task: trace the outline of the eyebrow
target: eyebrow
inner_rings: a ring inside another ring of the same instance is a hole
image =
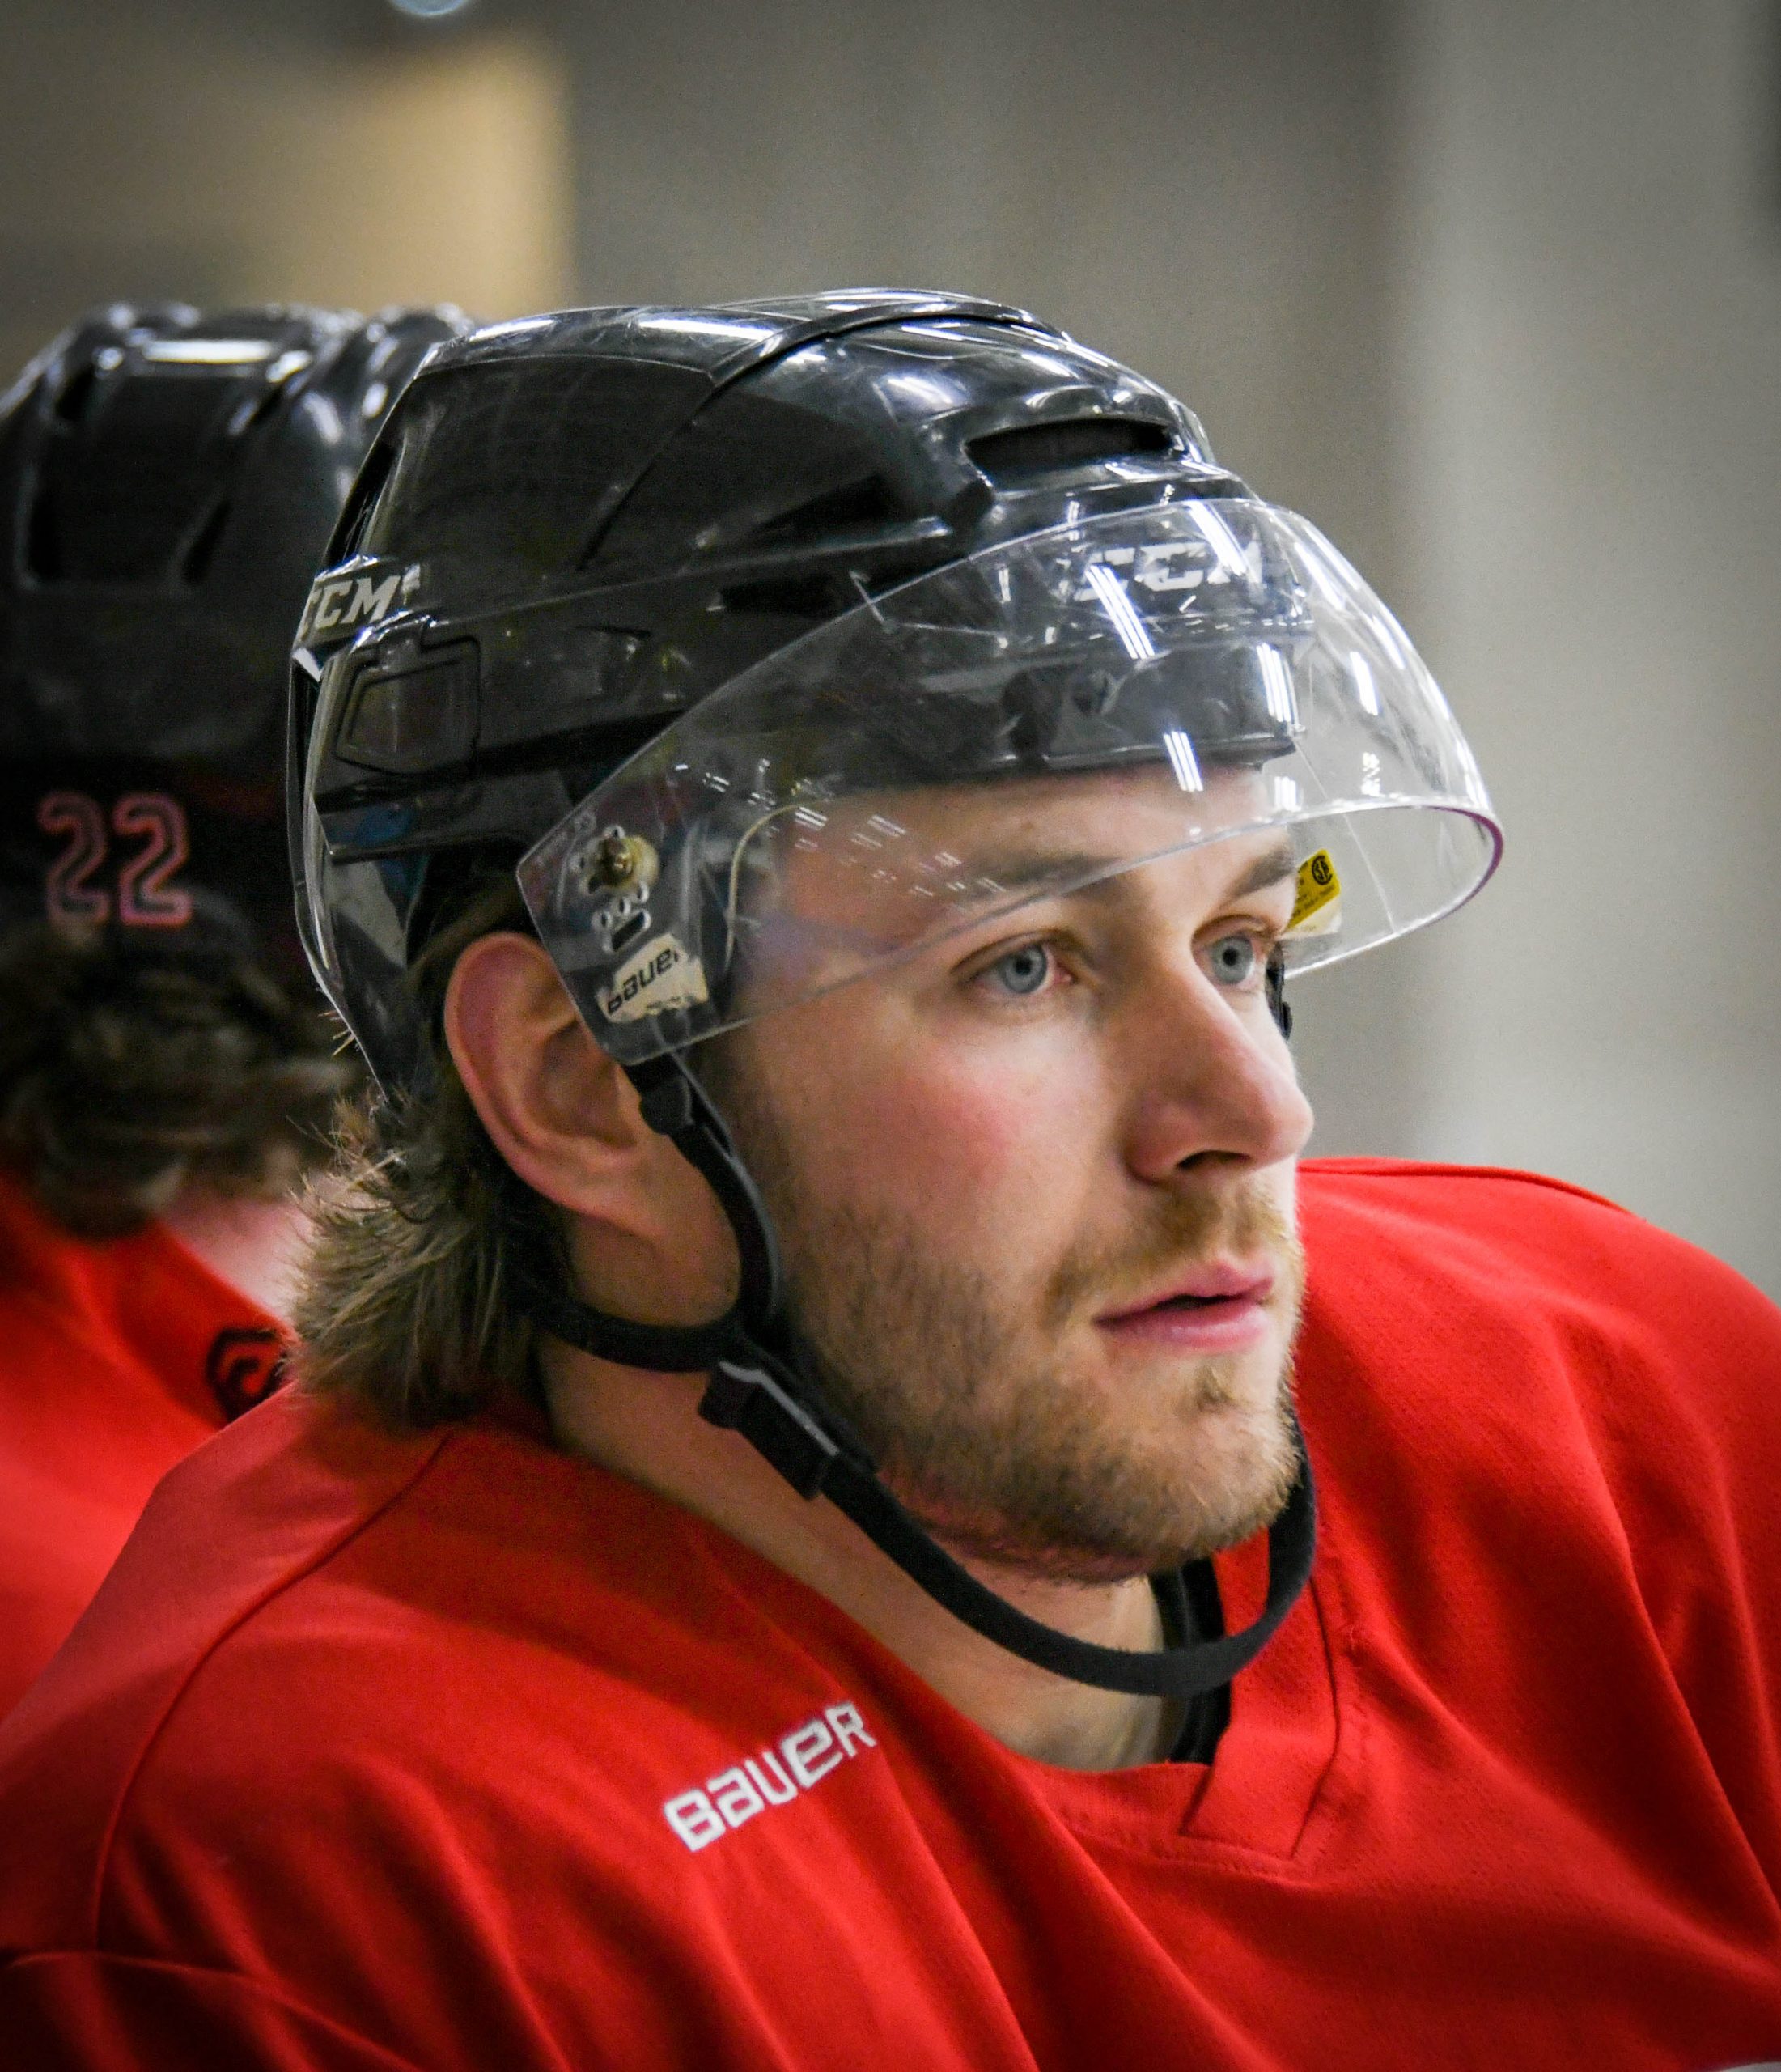
[[[1226,893],[1227,898],[1243,898],[1295,877],[1296,871],[1295,852],[1291,840],[1284,836],[1256,860],[1249,870]]]
[[[973,876],[1007,894],[1034,891],[1055,885],[1072,884],[1084,893],[1109,890],[1133,863],[1129,858],[1082,851],[1009,853],[973,862]],[[1244,898],[1294,877],[1296,856],[1291,841],[1283,837],[1258,856],[1222,894],[1226,900]]]

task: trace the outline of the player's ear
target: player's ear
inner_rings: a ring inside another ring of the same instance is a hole
[[[643,1183],[667,1145],[642,1121],[636,1093],[620,1067],[591,1038],[543,948],[527,936],[502,931],[477,938],[460,954],[450,979],[443,1010],[446,1040],[464,1089],[500,1156],[533,1191],[572,1213],[628,1225],[625,1198]]]
[[[575,1277],[583,1298],[618,1314],[653,1322],[697,1323],[723,1313],[733,1298],[738,1268],[733,1238],[719,1204],[704,1179],[666,1138],[648,1127],[630,1080],[587,1033],[541,946],[519,933],[498,932],[477,939],[460,954],[446,992],[444,1034],[464,1087],[498,1153],[527,1186],[570,1216],[567,1237]]]

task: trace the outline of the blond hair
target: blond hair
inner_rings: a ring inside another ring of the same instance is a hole
[[[457,1074],[440,1029],[445,989],[456,958],[472,940],[499,929],[528,926],[510,869],[489,867],[473,879],[439,923],[410,976],[429,1034],[428,1067],[418,1089],[385,1102],[364,1098],[346,1111],[336,1135],[337,1162],[311,1184],[312,1239],[294,1320],[300,1342],[297,1368],[306,1387],[353,1399],[396,1425],[424,1427],[471,1414],[506,1391],[530,1387],[535,1328],[515,1298],[515,1277],[525,1272],[559,1285],[565,1272],[564,1242],[553,1210],[513,1174],[491,1143]]]

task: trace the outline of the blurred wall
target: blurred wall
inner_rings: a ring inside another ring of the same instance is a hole
[[[1765,894],[1781,788],[1776,548],[1781,536],[1781,163],[1775,65],[1759,0],[479,0],[453,28],[401,24],[383,0],[8,0],[0,93],[0,355],[15,364],[83,304],[112,295],[453,299],[491,316],[578,299],[713,299],[869,282],[964,288],[1023,303],[1175,386],[1203,416],[1222,458],[1322,524],[1398,609],[1468,722],[1510,828],[1499,880],[1454,922],[1299,987],[1300,1059],[1320,1115],[1317,1148],[1524,1163],[1593,1185],[1710,1246],[1781,1293],[1781,1108]]]
[[[1173,387],[1203,418],[1217,453],[1265,493],[1312,515],[1389,597],[1401,557],[1393,502],[1389,385],[1392,15],[1384,0],[1328,6],[1287,0],[760,0],[744,9],[673,0],[642,8],[590,3],[562,13],[574,66],[579,274],[590,299],[705,300],[867,283],[958,288],[1024,305]],[[1301,1004],[1300,1064],[1320,1111],[1320,1150],[1392,1150],[1414,1139],[1433,1068],[1413,1011],[1421,981],[1414,953],[1395,950],[1308,983]]]
[[[345,35],[333,10],[193,5],[189,0],[5,0],[6,62],[0,68],[0,348],[7,374],[85,305],[112,299],[292,299],[375,308],[390,300],[452,300],[490,316],[515,313],[566,299],[570,253],[567,121],[560,69],[548,45],[523,32],[444,40]],[[388,15],[380,0],[363,0],[368,21]]]
[[[1781,1116],[1762,860],[1781,799],[1775,551],[1781,536],[1775,116],[1757,6],[1724,0],[1677,11],[1656,0],[1419,0],[1319,7],[1300,0],[970,0],[970,5],[765,0],[744,11],[668,0],[650,9],[571,9],[580,280],[597,299],[716,298],[867,281],[956,286],[1026,304],[1177,387],[1205,418],[1219,452],[1267,493],[1308,512],[1397,604],[1470,726],[1510,829],[1499,881],[1456,922],[1300,987],[1300,1063],[1321,1115],[1317,1147],[1522,1164],[1595,1186],[1717,1250],[1781,1293]]]
[[[1781,1296],[1781,1055],[1774,899],[1781,796],[1781,74],[1765,32],[1772,10],[1719,0],[1677,9],[1659,0],[1429,0],[1405,13],[1396,420],[1402,427],[1402,533],[1410,614],[1471,733],[1510,831],[1499,881],[1428,944],[1436,962],[1423,1011],[1440,1068],[1410,1142],[1436,1155],[1539,1166],[1598,1188],[1711,1247]]]

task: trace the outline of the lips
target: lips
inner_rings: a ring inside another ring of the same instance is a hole
[[[1206,1356],[1240,1352],[1265,1340],[1271,1325],[1268,1305],[1278,1279],[1272,1267],[1240,1262],[1217,1262],[1194,1267],[1143,1302],[1102,1314],[1096,1321],[1109,1341],[1141,1353],[1146,1349],[1178,1356]]]
[[[1118,1325],[1172,1310],[1189,1313],[1245,1305],[1265,1306],[1273,1294],[1277,1276],[1272,1266],[1238,1262],[1214,1262],[1192,1268],[1177,1278],[1169,1287],[1139,1301],[1101,1314],[1096,1321],[1105,1325]]]

